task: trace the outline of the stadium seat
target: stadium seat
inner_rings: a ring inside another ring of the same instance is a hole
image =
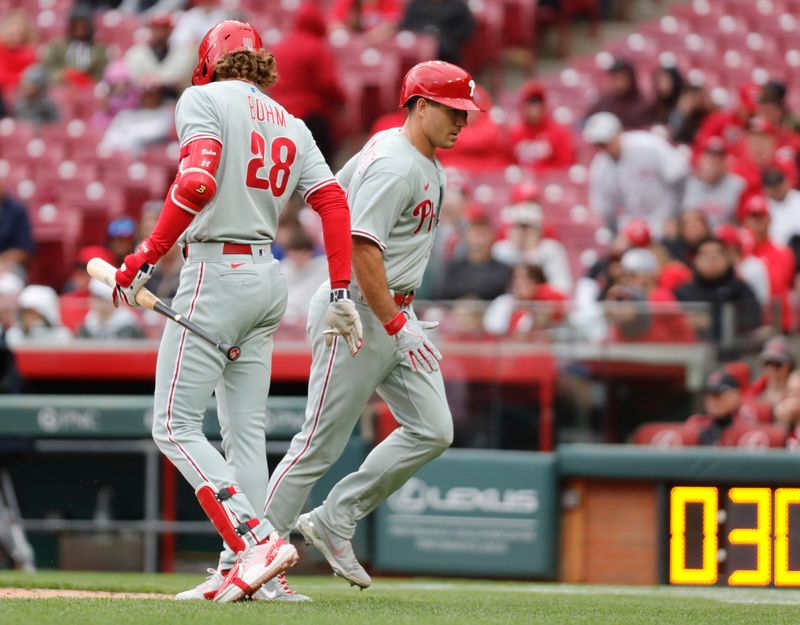
[[[721,440],[721,446],[756,449],[771,448],[781,448],[785,446],[787,438],[787,431],[783,425],[769,424],[752,425],[748,424],[737,424],[724,431]]]
[[[677,448],[698,445],[700,429],[695,426],[680,423],[654,422],[641,425],[634,431],[633,442],[639,445],[647,445],[660,448]]]

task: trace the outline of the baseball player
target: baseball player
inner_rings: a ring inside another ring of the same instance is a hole
[[[274,532],[270,523],[256,512],[263,507],[268,479],[265,444],[265,412],[270,374],[272,336],[286,307],[287,285],[271,252],[280,211],[296,189],[321,216],[329,266],[330,288],[321,326],[328,333],[320,337],[332,343],[334,334],[342,337],[354,355],[361,345],[361,325],[348,291],[352,248],[347,201],[305,125],[263,92],[277,80],[274,57],[262,48],[260,36],[249,24],[225,20],[210,30],[200,44],[193,84],[181,97],[176,107],[176,124],[181,146],[179,170],[152,233],[126,259],[116,274],[115,299],[136,306],[135,293],[148,281],[157,262],[179,238],[185,260],[173,308],[224,340],[241,347],[241,357],[232,362],[177,324],[166,324],[157,359],[153,431],[157,445],[192,485],[200,504],[227,546],[213,577],[179,598],[211,598],[222,603],[248,596],[297,561],[297,551]],[[203,415],[212,393],[216,393],[225,459],[202,434]]]
[[[411,303],[419,285],[431,251],[445,189],[445,172],[434,154],[437,148],[451,148],[467,122],[467,111],[480,110],[473,100],[475,84],[468,72],[447,62],[433,61],[414,66],[405,76],[399,104],[409,110],[405,125],[377,133],[343,168],[337,178],[346,190],[351,211],[355,281],[351,291],[364,326],[365,345],[358,358],[352,359],[337,339],[329,351],[322,340],[328,288],[324,283],[312,300],[308,320],[313,353],[306,421],[270,480],[265,511],[279,534],[286,537],[295,524],[306,540],[321,551],[337,574],[363,589],[372,581],[355,557],[350,542],[359,521],[399,487],[422,466],[439,455],[452,443],[452,420],[438,363],[442,356],[424,331],[437,325],[418,321]],[[358,470],[339,481],[319,508],[297,518],[314,483],[341,454],[368,399],[376,390],[390,407],[400,426],[371,452]]]

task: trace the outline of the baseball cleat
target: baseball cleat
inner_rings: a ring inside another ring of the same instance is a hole
[[[290,587],[284,574],[279,574],[261,586],[250,598],[256,601],[274,601],[297,602],[302,602],[313,601],[309,596],[298,593]]]
[[[306,543],[314,546],[323,554],[335,573],[353,585],[363,589],[371,586],[371,578],[355,557],[350,541],[338,536],[323,525],[312,512],[304,514],[299,517],[295,527],[303,536]]]
[[[228,574],[214,597],[215,602],[224,603],[236,601],[253,594],[264,583],[295,565],[298,559],[298,555],[294,547],[273,532],[269,537],[268,541],[251,547],[240,553],[236,563]]]
[[[210,568],[206,571],[210,574],[204,581],[192,589],[178,593],[175,597],[176,600],[213,600],[214,596],[221,585],[229,571],[229,569],[222,570]]]

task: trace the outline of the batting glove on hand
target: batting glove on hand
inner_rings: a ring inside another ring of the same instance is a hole
[[[330,347],[333,343],[335,336],[343,337],[351,353],[355,357],[363,345],[363,332],[360,317],[347,289],[333,289],[331,293],[331,301],[325,313],[324,320],[327,328],[323,333],[326,346]]]
[[[116,287],[113,293],[113,304],[118,308],[120,300],[133,307],[139,306],[135,298],[136,294],[152,277],[155,265],[148,262],[146,258],[147,248],[140,245],[136,252],[126,256],[123,263],[115,275]]]
[[[409,317],[406,313],[401,311],[388,323],[384,326],[386,330],[395,340],[398,349],[403,356],[401,363],[417,372],[421,370],[430,373],[440,370],[438,362],[442,359],[442,355],[426,335],[425,330],[429,330],[438,326],[438,322],[431,322],[419,321]]]

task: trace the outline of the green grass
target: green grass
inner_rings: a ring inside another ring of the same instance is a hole
[[[332,577],[292,577],[295,589],[315,597],[312,604],[243,603],[220,605],[204,602],[178,602],[149,599],[0,599],[0,623],[27,625],[45,624],[74,625],[110,624],[219,625],[404,625],[477,624],[578,625],[800,625],[800,591],[768,589],[719,589],[619,587],[428,579],[376,579],[373,587],[361,593]],[[44,572],[31,575],[15,572],[0,572],[0,587],[51,588],[137,592],[174,593],[196,584],[198,576],[68,572]]]

